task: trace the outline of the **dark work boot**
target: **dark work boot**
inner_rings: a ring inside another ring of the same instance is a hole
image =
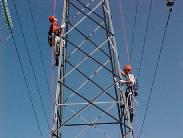
[[[59,64],[59,59],[56,59],[55,67],[56,66],[60,65]]]
[[[134,115],[133,113],[130,113],[130,121],[132,124]]]

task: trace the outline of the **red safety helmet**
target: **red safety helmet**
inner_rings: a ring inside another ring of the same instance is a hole
[[[49,16],[49,18],[48,18],[50,22],[52,22],[57,18],[54,16]]]
[[[132,70],[132,68],[130,64],[126,64],[124,67],[124,70]]]

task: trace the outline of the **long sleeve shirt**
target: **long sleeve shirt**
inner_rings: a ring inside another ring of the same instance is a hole
[[[49,30],[49,34],[50,36],[53,32],[56,36],[60,36],[61,32],[61,28],[58,24],[58,22],[54,21],[56,22],[53,22],[50,26]]]
[[[123,80],[120,80],[121,83],[124,83],[128,86],[133,86],[136,82],[135,76],[132,74],[127,74],[129,75],[125,75]]]

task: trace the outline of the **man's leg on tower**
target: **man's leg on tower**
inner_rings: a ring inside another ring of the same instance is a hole
[[[57,67],[59,63],[59,61],[60,47],[59,42],[60,44],[60,38],[57,36],[55,36],[55,39],[54,50],[55,64]]]

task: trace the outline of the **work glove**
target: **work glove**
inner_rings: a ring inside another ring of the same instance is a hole
[[[64,22],[60,27],[63,29],[64,27],[65,29],[66,24]]]
[[[126,83],[126,81],[124,80],[120,80],[121,83]]]

